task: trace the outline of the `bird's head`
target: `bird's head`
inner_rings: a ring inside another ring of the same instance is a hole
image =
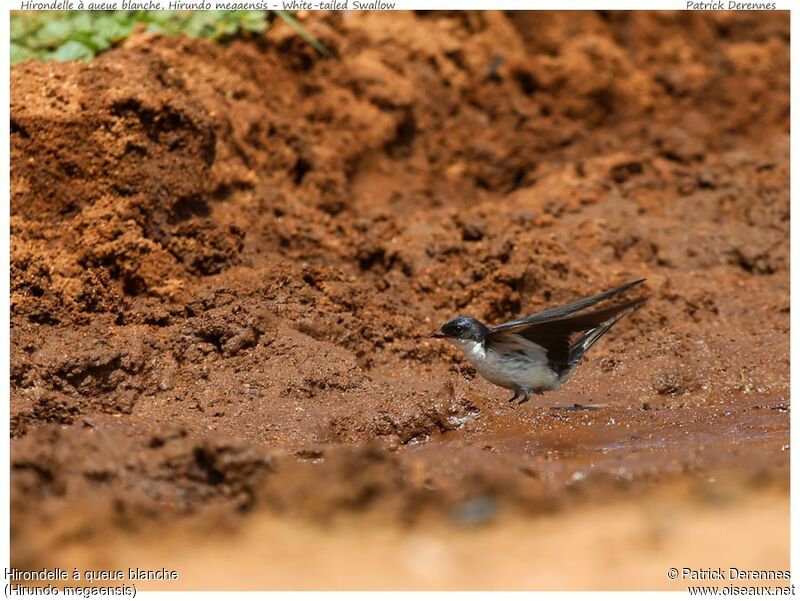
[[[472,341],[481,343],[485,340],[488,333],[488,328],[479,321],[471,317],[459,316],[444,323],[437,332],[432,335],[436,338],[444,338],[454,342],[459,341],[463,342]]]

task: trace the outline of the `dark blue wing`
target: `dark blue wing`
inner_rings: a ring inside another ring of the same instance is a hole
[[[601,293],[572,302],[562,306],[556,307],[522,318],[505,323],[489,328],[489,335],[514,332],[533,325],[546,323],[561,320],[589,307],[623,292],[645,281],[645,279],[639,279]]]
[[[644,303],[646,299],[640,298],[603,309],[543,322],[519,326],[513,329],[489,333],[489,340],[500,344],[506,336],[521,336],[535,343],[546,350],[549,366],[561,377],[567,377],[588,350],[621,318]]]

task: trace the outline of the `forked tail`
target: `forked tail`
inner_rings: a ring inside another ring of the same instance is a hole
[[[622,305],[610,310],[614,311],[613,315],[593,328],[587,331],[570,346],[568,364],[565,370],[563,370],[559,376],[559,381],[562,383],[568,380],[572,372],[590,348],[623,317],[633,311],[646,302],[646,299],[638,299]]]

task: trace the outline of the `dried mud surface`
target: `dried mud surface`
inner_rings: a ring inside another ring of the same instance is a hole
[[[12,550],[15,567],[42,567],[69,549],[94,549],[100,540],[130,536],[156,547],[170,529],[191,524],[235,538],[266,518],[330,529],[338,521],[412,530],[445,523],[454,534],[477,526],[502,531],[504,520],[570,519],[579,510],[624,499],[651,499],[665,483],[689,482],[685,499],[703,507],[723,473],[743,500],[774,490],[788,496],[789,388],[789,22],[788,13],[401,13],[308,14],[305,23],[336,55],[323,58],[283,26],[260,37],[223,44],[139,35],[87,65],[28,62],[11,69],[11,352]],[[649,303],[614,328],[562,389],[522,406],[506,404],[507,393],[480,380],[456,352],[427,335],[455,313],[496,323],[639,277],[645,277]]]

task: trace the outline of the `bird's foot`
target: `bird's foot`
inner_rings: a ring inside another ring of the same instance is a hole
[[[517,402],[519,406],[525,403],[526,403],[530,400],[530,396],[531,392],[526,390],[522,392],[523,398]]]
[[[543,395],[544,391],[536,389],[531,390],[524,390],[520,393],[524,396],[518,403],[520,405],[525,403],[530,400],[532,394]]]
[[[508,401],[510,403],[514,402],[520,395],[521,394],[518,390]]]

